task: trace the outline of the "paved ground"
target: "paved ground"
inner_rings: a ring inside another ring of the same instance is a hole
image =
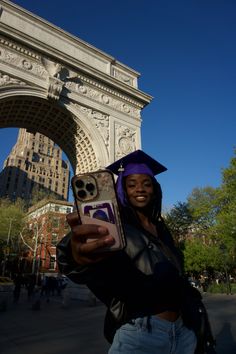
[[[109,346],[103,336],[103,327],[104,307],[100,304],[92,307],[88,303],[71,300],[69,307],[64,308],[60,297],[51,297],[50,302],[46,303],[46,299],[42,301],[40,310],[32,310],[32,303],[27,301],[25,296],[18,305],[13,305],[5,312],[0,312],[0,354],[103,354],[107,353]]]
[[[204,301],[208,311],[211,322],[213,332],[215,336],[217,343],[217,354],[236,354],[236,295],[210,295],[206,294],[204,297]]]
[[[26,297],[22,298],[18,305],[11,305],[6,312],[0,312],[0,354],[106,354],[108,350],[109,346],[103,336],[103,319],[105,310],[103,305],[99,304],[92,308],[89,304],[84,302],[71,301],[69,308],[63,308],[60,297],[54,296],[48,303],[43,299],[40,310],[32,310],[32,304],[27,301]],[[204,295],[204,301],[208,309],[214,333],[217,340],[217,354],[236,354],[236,295],[207,295]]]

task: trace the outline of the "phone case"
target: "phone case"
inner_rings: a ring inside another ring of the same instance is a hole
[[[116,196],[115,186],[113,174],[108,170],[101,170],[94,172],[86,173],[74,176],[71,181],[75,202],[79,217],[80,224],[93,224],[102,225],[108,228],[109,232],[115,239],[115,243],[111,246],[107,247],[105,250],[113,251],[123,249],[125,245],[125,239],[121,221],[119,209]],[[102,251],[104,251],[103,247]]]

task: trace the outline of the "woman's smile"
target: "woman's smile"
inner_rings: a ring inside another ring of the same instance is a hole
[[[143,208],[145,207],[152,201],[154,193],[153,186],[152,178],[148,175],[142,174],[134,174],[126,177],[126,188],[127,196],[129,201],[134,207]]]

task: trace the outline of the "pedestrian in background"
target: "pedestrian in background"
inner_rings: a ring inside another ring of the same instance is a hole
[[[21,289],[22,285],[22,278],[21,274],[18,273],[15,278],[14,281],[14,292],[13,290],[14,303],[18,303],[18,302],[20,298]]]

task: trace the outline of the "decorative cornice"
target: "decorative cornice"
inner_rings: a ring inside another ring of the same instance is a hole
[[[114,110],[118,111],[135,118],[140,120],[140,109],[138,109],[132,105],[127,102],[127,103],[118,99],[112,94],[113,92],[110,95],[106,93],[110,91],[103,91],[101,86],[97,85],[96,86],[92,86],[84,84],[83,80],[85,78],[79,75],[77,77],[81,79],[81,83],[76,85],[72,83],[69,83],[64,86],[66,87],[76,91],[81,95],[86,97],[96,102],[98,102],[104,106],[106,106]],[[94,89],[94,87],[96,88],[98,89]]]
[[[24,54],[24,55],[36,60],[40,61],[40,55],[36,54],[37,53],[31,50],[30,50],[24,46],[17,44],[13,41],[3,37],[1,38],[0,39],[0,44],[4,46],[9,48],[10,49],[20,53],[20,54]]]
[[[89,98],[105,106],[109,106],[113,109],[117,110],[136,118],[140,119],[140,112],[143,106],[138,101],[134,100],[123,94],[99,82],[94,80],[83,74],[63,65],[62,63],[55,61],[31,51],[26,48],[16,44],[1,37],[0,42],[5,47],[0,48],[0,60],[40,78],[48,81],[48,98],[59,99],[64,87],[78,94]]]
[[[105,86],[97,81],[95,81],[88,77],[80,73],[79,72],[78,77],[84,82],[85,82],[94,87],[96,87],[107,93],[109,93],[114,96],[118,97],[123,100],[128,102],[136,106],[141,109],[142,107],[143,109],[143,105],[139,103],[139,102],[119,93],[119,92],[116,91],[106,86]]]
[[[39,17],[21,7],[6,0],[1,0],[2,10],[2,14],[0,18],[2,33],[9,38],[30,48],[29,52],[24,48],[23,55],[31,55],[39,60],[38,53],[53,58],[74,70],[81,70],[81,72],[96,81],[100,81],[103,85],[111,88],[127,97],[121,99],[125,100],[130,99],[134,101],[132,105],[142,108],[151,102],[152,97],[138,89],[138,78],[140,74],[131,68],[118,61],[113,57],[105,53],[86,42]]]

